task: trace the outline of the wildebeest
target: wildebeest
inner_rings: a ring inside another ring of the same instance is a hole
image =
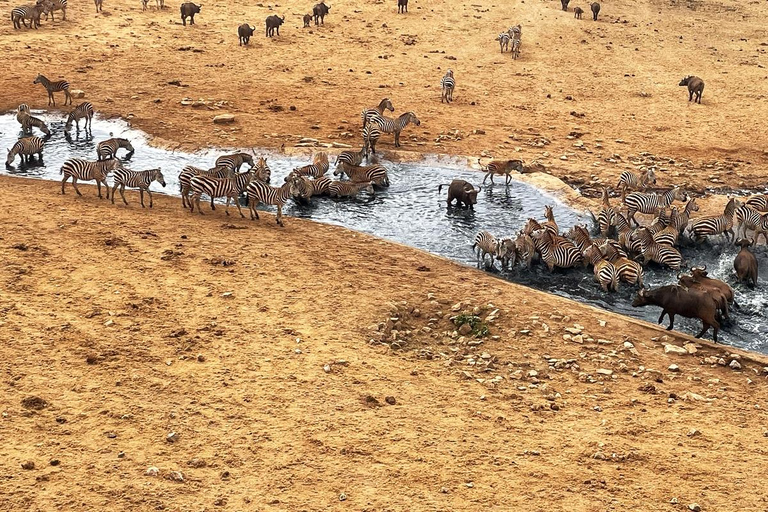
[[[593,2],[590,7],[593,14],[593,21],[597,21],[601,6],[598,2]]]
[[[184,26],[186,26],[186,18],[189,17],[190,19],[190,24],[194,24],[194,15],[200,12],[202,5],[203,4],[197,5],[191,2],[184,2],[180,8],[181,18]]]
[[[685,288],[679,285],[667,285],[654,289],[641,289],[633,301],[631,306],[636,307],[651,305],[662,307],[662,312],[657,323],[661,324],[665,315],[669,315],[670,323],[666,330],[673,330],[675,314],[688,318],[698,318],[702,320],[703,326],[701,332],[695,337],[700,338],[709,328],[713,326],[713,339],[716,343],[720,325],[715,317],[717,309],[714,299],[705,293]]]
[[[253,35],[255,28],[250,26],[250,25],[246,23],[239,26],[238,29],[239,41],[240,45],[247,45],[251,36]]]
[[[312,15],[310,14],[305,14],[303,17],[303,23],[304,23],[303,27],[305,28],[310,27],[310,23],[312,19]]]
[[[458,179],[454,179],[448,186],[448,194],[447,203],[450,207],[454,199],[456,200],[456,207],[464,207],[465,204],[468,209],[473,209],[473,205],[477,203],[477,196],[481,189],[479,186],[476,190],[473,185],[464,180]],[[438,192],[441,192],[442,187],[447,185],[441,184],[438,188]]]
[[[321,24],[320,23],[324,24],[324,16],[328,14],[330,9],[324,2],[320,2],[313,7],[313,13],[315,25]]]
[[[751,289],[756,286],[758,275],[758,262],[754,255],[748,248],[754,243],[751,239],[740,239],[735,244],[741,248],[734,261],[734,267],[736,271],[738,282],[745,282]]]
[[[567,11],[570,0],[561,0],[562,9],[563,11]]]
[[[408,9],[407,8],[408,4],[408,0],[398,0],[398,13],[407,13]]]
[[[584,11],[583,10],[581,7],[575,7],[574,10],[574,17],[578,19],[581,19]]]
[[[283,24],[285,19],[285,15],[281,18],[276,15],[272,15],[267,17],[265,21],[266,25],[266,37],[270,37],[275,35],[275,30],[279,37],[279,26]]]
[[[683,78],[678,85],[681,86],[687,86],[689,93],[689,101],[693,101],[700,104],[704,86],[703,80],[698,77],[689,75]]]

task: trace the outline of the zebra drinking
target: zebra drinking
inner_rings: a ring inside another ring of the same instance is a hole
[[[10,167],[14,160],[16,155],[20,155],[22,164],[31,162],[33,155],[38,154],[38,161],[42,163],[43,157],[42,153],[44,145],[44,140],[38,137],[31,136],[19,139],[8,151],[6,163],[6,167]]]
[[[122,148],[128,151],[125,157],[125,160],[130,160],[134,153],[134,148],[128,140],[124,138],[111,138],[98,143],[96,150],[98,160],[104,160],[118,157],[117,156],[117,151]]]
[[[84,126],[86,133],[90,131],[92,126],[92,119],[94,114],[93,105],[89,102],[83,102],[74,109],[68,116],[65,126],[65,131],[68,132],[71,128],[73,122],[75,123],[77,132],[79,132],[79,119],[85,119]]]

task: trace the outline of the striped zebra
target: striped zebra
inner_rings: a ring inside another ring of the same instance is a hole
[[[363,150],[364,148],[366,159],[368,156],[368,149],[370,148],[371,152],[375,155],[375,146],[379,139],[381,135],[381,131],[378,126],[373,123],[369,123],[364,127],[362,132],[363,140]]]
[[[387,172],[383,166],[379,164],[361,167],[350,166],[346,164],[342,164],[333,174],[335,176],[341,176],[346,174],[352,182],[371,182],[377,186],[388,187],[390,184]]]
[[[51,17],[51,21],[55,21],[54,16],[54,12],[57,10],[61,10],[63,14],[62,16],[62,20],[66,20],[67,0],[38,0],[37,3],[39,4],[45,2],[49,3],[49,12]],[[47,14],[46,17],[47,20]]]
[[[124,192],[126,187],[134,188],[138,188],[140,193],[140,202],[143,209],[145,207],[143,199],[144,192],[147,192],[150,201],[149,208],[153,208],[153,200],[151,192],[149,188],[153,181],[157,181],[163,187],[167,186],[160,168],[141,171],[134,171],[122,168],[118,169],[114,172],[112,194],[111,200],[113,205],[115,201],[115,193],[118,188],[125,205],[128,205]]]
[[[15,159],[16,155],[20,155],[22,164],[32,162],[33,155],[37,154],[39,162],[43,162],[43,154],[44,140],[38,137],[31,136],[29,137],[20,138],[8,151],[6,166],[9,167]]]
[[[49,81],[43,74],[39,74],[32,84],[42,84],[46,89],[48,94],[49,106],[55,106],[54,92],[58,92],[63,91],[65,95],[65,101],[64,105],[67,105],[67,101],[72,105],[72,97],[69,91],[69,84],[66,80],[54,81]]]
[[[587,229],[583,226],[579,225],[574,225],[564,236],[572,241],[579,249],[582,254],[593,244],[600,246],[606,242],[606,239],[599,239],[601,238],[592,239]]]
[[[134,149],[130,142],[124,138],[111,138],[98,143],[96,150],[98,160],[102,160],[114,158],[117,158],[117,151],[122,148],[128,151],[125,157],[125,160],[129,160],[134,153]]]
[[[687,194],[677,186],[659,195],[659,194],[635,192],[631,193],[624,198],[624,203],[627,208],[627,220],[634,223],[636,227],[640,225],[634,217],[635,213],[652,214],[657,214],[660,209],[669,207],[674,200],[687,201]]]
[[[517,38],[513,38],[512,40],[511,47],[512,45],[511,52],[514,60],[518,59],[519,58],[521,43],[521,39]]]
[[[657,243],[653,240],[653,236],[647,228],[642,227],[635,231],[633,237],[641,244],[641,254],[645,263],[653,261],[659,264],[668,266],[674,270],[680,270],[682,263],[682,257],[679,251],[670,246]]]
[[[723,214],[718,216],[709,216],[697,218],[692,221],[689,230],[695,242],[700,242],[706,237],[711,235],[724,234],[727,240],[732,240],[736,238],[733,229],[733,219],[735,211],[742,203],[735,198],[730,198],[724,209]],[[727,237],[729,233],[732,237]]]
[[[519,24],[517,25],[509,28],[507,32],[507,33],[511,39],[521,39],[521,25]]]
[[[556,222],[553,211],[553,207],[545,204],[545,216],[547,220],[541,224],[542,228],[549,231],[555,236],[559,236],[559,228]]]
[[[189,200],[190,204],[190,212],[194,212],[196,206],[199,214],[203,215],[200,205],[200,199],[203,194],[207,195],[212,199],[222,197],[226,197],[225,210],[225,214],[229,216],[228,209],[230,200],[233,200],[242,218],[245,217],[241,209],[238,199],[239,196],[252,181],[254,174],[253,170],[251,169],[242,173],[235,173],[229,169],[226,169],[226,177],[222,178],[218,178],[201,175],[195,175],[190,180],[190,187],[192,194]]]
[[[305,205],[309,203],[312,196],[329,194],[329,187],[332,182],[331,178],[324,176],[317,179],[312,179],[303,175],[300,181],[297,181],[297,190],[294,199],[299,203]]]
[[[670,224],[671,217],[667,213],[666,207],[659,210],[658,214],[647,227],[653,236],[654,235],[660,232]]]
[[[202,169],[192,166],[185,166],[180,173],[178,177],[183,208],[191,208],[192,205],[189,199],[190,189],[190,182],[193,177],[198,175],[216,178],[224,178],[227,174],[227,169],[220,167],[214,167],[207,170]],[[211,209],[215,210],[212,197],[211,202]]]
[[[475,238],[472,247],[478,261],[478,265],[485,262],[486,255],[490,255],[491,267],[494,267],[494,259],[497,255],[501,243],[488,231],[480,231]]]
[[[21,125],[23,134],[32,134],[32,128],[37,128],[47,136],[50,136],[50,131],[46,124],[40,119],[32,116],[27,105],[20,105],[19,108],[26,107],[26,110],[18,110],[16,118]]]
[[[533,218],[529,218],[521,231],[523,233],[530,236],[535,232],[543,229],[541,225]]]
[[[374,195],[373,182],[369,182],[332,181],[328,187],[329,196],[333,198],[350,197],[355,196],[363,190],[372,196]]]
[[[388,110],[393,113],[394,108],[389,98],[383,98],[378,105],[378,106],[370,108],[364,109],[361,113],[363,128],[365,128],[369,121],[374,117],[383,115],[384,111]]]
[[[515,248],[518,260],[524,263],[529,270],[531,268],[533,260],[536,255],[536,248],[532,238],[527,234],[520,232],[515,240]]]
[[[452,100],[452,97],[455,86],[455,81],[453,71],[449,69],[443,77],[440,82],[441,86],[441,103],[445,102],[449,104]]]
[[[315,155],[313,159],[313,164],[294,169],[285,180],[288,181],[290,175],[305,176],[309,176],[313,178],[318,178],[324,175],[329,170],[330,166],[328,156],[326,152],[320,152]]]
[[[343,151],[338,155],[334,164],[338,168],[342,164],[346,164],[352,166],[360,166],[363,160],[366,156],[366,149],[364,145],[359,152],[351,151]]]
[[[400,147],[400,133],[410,122],[420,127],[420,121],[413,112],[405,112],[395,119],[388,118],[382,115],[372,117],[370,121],[377,124],[381,133],[394,134],[394,143],[395,147]]]
[[[94,2],[96,9],[96,13],[98,13],[102,11],[102,8],[103,0],[94,0]]]
[[[536,249],[547,266],[550,272],[553,272],[555,267],[564,268],[570,268],[584,261],[581,253],[575,245],[558,245],[555,241],[551,233],[547,230],[540,230],[531,235]]]
[[[41,3],[36,5],[26,5],[13,8],[11,12],[11,19],[15,29],[20,29],[22,24],[23,24],[25,28],[33,28],[37,29],[40,25],[40,20],[41,14],[49,12],[47,4]],[[30,20],[30,26],[28,27],[25,20]]]
[[[234,172],[239,172],[242,165],[246,162],[250,167],[254,167],[253,156],[243,152],[239,152],[234,154],[224,155],[217,158],[215,162],[215,167],[223,167],[231,169]]]
[[[617,267],[606,259],[604,259],[602,254],[597,245],[593,244],[585,251],[584,256],[593,266],[594,278],[605,292],[612,291],[618,291],[620,278],[620,274]]]
[[[766,234],[764,226],[768,226],[768,213],[762,214],[748,205],[742,205],[735,210],[736,220],[739,225],[737,232],[737,238],[747,238],[747,229],[755,230],[754,237],[754,243],[758,244],[761,233],[766,240],[766,244],[768,244],[768,234]]]
[[[601,247],[601,251],[604,255],[605,259],[612,263],[617,269],[620,279],[625,282],[631,284],[636,284],[643,289],[644,273],[642,265],[635,261],[628,259],[624,253],[623,255],[613,243],[606,243]]]
[[[624,171],[620,176],[617,188],[622,188],[622,197],[624,197],[627,189],[635,191],[633,190],[645,191],[652,185],[656,185],[656,178],[653,168],[649,168],[646,172],[641,175],[637,175],[631,171]]]
[[[71,176],[73,187],[78,195],[82,196],[77,186],[77,180],[87,181],[96,180],[98,191],[98,197],[102,199],[101,190],[101,184],[104,183],[106,196],[109,200],[109,187],[106,180],[109,173],[114,170],[123,168],[121,162],[116,159],[97,161],[92,161],[76,158],[65,161],[59,172],[64,175],[61,184],[61,193],[65,194],[64,187],[66,182]]]
[[[748,198],[745,204],[753,208],[759,212],[768,212],[768,195],[761,194],[757,194],[752,196]]]
[[[298,194],[301,180],[300,176],[295,175],[280,187],[273,187],[259,180],[254,180],[248,185],[247,190],[251,220],[260,219],[256,207],[261,203],[277,206],[276,223],[280,226],[284,226],[282,219],[282,208],[289,198]]]
[[[505,50],[509,52],[509,47],[511,38],[510,37],[508,33],[504,32],[500,33],[496,39],[499,43],[500,45],[501,53],[504,53]]]
[[[497,253],[497,257],[501,262],[502,269],[507,270],[510,266],[514,267],[517,262],[517,251],[514,239],[508,238],[502,238],[499,243],[499,247]]]
[[[68,116],[65,126],[65,131],[69,131],[73,122],[75,123],[77,132],[79,132],[79,119],[85,119],[84,128],[87,133],[92,127],[92,119],[94,114],[93,105],[89,102],[83,102],[74,109]]]
[[[482,170],[486,171],[483,182],[484,185],[489,176],[491,180],[491,184],[495,184],[493,178],[494,174],[505,175],[505,185],[509,185],[512,180],[510,173],[514,170],[520,173],[524,173],[523,160],[493,160]],[[478,159],[478,165],[480,165],[480,159]]]
[[[624,248],[628,253],[635,254],[640,254],[642,251],[642,247],[639,241],[633,236],[634,232],[624,215],[620,213],[616,213],[615,220],[615,224],[618,236],[619,245]]]

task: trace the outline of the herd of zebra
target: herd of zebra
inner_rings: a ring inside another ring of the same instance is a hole
[[[692,213],[699,210],[696,199],[688,196],[680,187],[674,187],[662,193],[645,192],[656,180],[652,167],[640,176],[628,170],[621,174],[618,186],[621,190],[621,204],[611,204],[608,190],[604,187],[601,208],[597,216],[590,212],[600,237],[594,239],[586,226],[576,225],[561,235],[552,206],[545,206],[545,220],[529,219],[515,238],[497,238],[487,231],[482,231],[476,235],[472,248],[481,264],[490,256],[491,267],[498,258],[504,270],[520,262],[529,268],[536,259],[546,264],[551,273],[556,268],[570,268],[580,265],[593,267],[595,279],[604,291],[617,291],[620,281],[643,287],[643,264],[651,262],[679,271],[685,262],[677,247],[685,232],[693,243],[698,243],[710,236],[723,235],[731,242],[741,241],[737,245],[758,244],[761,235],[768,244],[768,195],[754,195],[743,203],[735,197],[729,199],[721,215],[692,218]],[[637,213],[654,215],[652,222],[644,227],[634,218]],[[674,201],[685,202],[684,207],[673,206]],[[753,232],[748,240],[748,230]]]
[[[505,50],[511,52],[514,59],[519,57],[521,42],[521,26],[519,23],[518,25],[511,27],[505,32],[500,33],[496,39],[500,45],[501,53],[504,53]]]

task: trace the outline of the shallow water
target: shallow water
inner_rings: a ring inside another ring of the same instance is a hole
[[[336,201],[326,198],[314,198],[310,207],[289,203],[284,214],[343,226],[415,247],[475,267],[476,261],[470,247],[477,231],[486,229],[498,236],[513,236],[529,217],[542,218],[544,204],[555,205],[555,215],[561,228],[588,221],[581,215],[535,187],[515,181],[509,186],[483,187],[474,211],[445,207],[446,192],[438,194],[437,185],[459,178],[478,184],[483,176],[479,173],[436,161],[431,163],[409,164],[384,163],[390,174],[391,187],[376,192],[375,198],[362,195],[358,198]],[[191,153],[173,152],[148,145],[146,136],[119,120],[93,119],[93,138],[85,138],[84,132],[68,141],[63,134],[64,119],[38,112],[36,116],[44,119],[53,133],[44,150],[44,165],[19,166],[19,158],[14,169],[4,169],[8,174],[46,179],[60,180],[59,169],[66,159],[76,157],[95,159],[97,142],[110,137],[110,133],[131,140],[136,152],[126,166],[137,170],[159,167],[163,169],[167,185],[164,189],[154,182],[151,190],[178,196],[177,174],[186,164],[208,169],[224,151]],[[655,322],[661,312],[656,307],[634,308],[630,305],[635,289],[625,285],[615,294],[603,294],[594,281],[591,271],[576,269],[551,274],[541,265],[530,271],[518,267],[508,272],[491,271],[499,277],[612,311]],[[737,300],[742,308],[732,313],[732,322],[721,330],[720,342],[768,353],[768,319],[765,312],[768,305],[768,296],[764,288],[756,293],[736,285]],[[683,248],[683,255],[690,264],[706,264],[712,277],[718,277],[735,286],[732,264],[737,249],[728,243],[715,241],[715,245]],[[292,168],[308,163],[308,159],[265,153],[272,172],[272,184],[279,184]],[[14,115],[1,115],[0,120],[0,147],[10,147],[21,133]],[[646,269],[646,284],[653,286],[672,283],[675,279],[672,271],[651,267]],[[676,318],[676,329],[695,334],[700,330],[700,321]],[[763,245],[756,252],[763,266],[760,277],[763,283],[768,282],[767,250]],[[138,205],[138,194],[126,192],[126,196],[133,207]],[[711,339],[711,331],[705,336]]]

